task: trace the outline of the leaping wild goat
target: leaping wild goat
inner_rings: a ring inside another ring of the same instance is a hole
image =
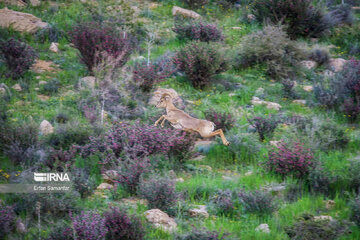
[[[215,130],[215,124],[211,121],[199,119],[192,117],[188,114],[181,110],[180,110],[174,106],[172,98],[169,94],[163,94],[160,99],[156,106],[158,108],[166,108],[166,115],[162,115],[154,124],[156,127],[162,119],[161,127],[164,127],[165,120],[168,120],[174,128],[179,129],[190,132],[198,132],[203,138],[207,138],[212,137],[218,135],[221,137],[223,144],[227,146],[230,144],[225,137],[222,129]]]

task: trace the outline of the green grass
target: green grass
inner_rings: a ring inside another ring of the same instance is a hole
[[[178,224],[178,233],[187,233],[194,227],[198,228],[203,227],[223,233],[230,233],[229,239],[241,239],[278,240],[289,239],[283,227],[292,225],[304,212],[316,215],[329,215],[339,219],[349,219],[350,213],[348,202],[350,193],[344,192],[348,187],[348,183],[339,181],[334,185],[335,193],[333,197],[336,203],[335,207],[329,210],[325,208],[324,200],[329,198],[324,195],[309,193],[306,184],[290,177],[285,180],[274,174],[266,171],[261,163],[265,161],[271,148],[269,141],[292,138],[290,126],[279,125],[272,138],[266,138],[258,152],[250,153],[244,145],[240,145],[237,155],[221,144],[216,144],[205,154],[205,158],[200,161],[187,160],[183,166],[165,162],[156,171],[165,174],[173,167],[177,175],[186,181],[176,183],[176,190],[184,193],[186,199],[177,206],[175,217]],[[315,150],[315,157],[328,172],[346,178],[349,161],[359,155],[360,134],[358,122],[350,125],[342,114],[311,105],[304,106],[293,103],[291,99],[284,98],[281,83],[276,82],[266,75],[266,67],[260,64],[247,69],[237,70],[233,69],[214,77],[212,85],[202,90],[195,89],[185,76],[172,77],[156,86],[175,89],[184,100],[193,101],[186,106],[186,112],[203,119],[205,111],[211,109],[233,113],[236,117],[236,126],[225,135],[248,135],[257,137],[257,133],[248,133],[249,124],[247,119],[257,115],[277,115],[278,111],[268,109],[264,106],[251,106],[251,100],[258,88],[265,88],[264,100],[279,103],[282,107],[280,113],[287,116],[293,115],[314,116],[333,119],[339,126],[346,126],[350,142],[344,149],[325,151]],[[52,121],[58,113],[65,112],[69,117],[71,123],[76,122],[83,126],[92,127],[79,109],[79,102],[88,96],[90,92],[77,92],[74,87],[80,78],[88,75],[86,68],[80,61],[78,51],[69,45],[69,40],[64,37],[59,40],[59,54],[48,52],[50,42],[39,43],[35,36],[27,34],[22,35],[11,30],[1,30],[1,38],[5,39],[11,36],[21,39],[36,49],[41,60],[53,61],[61,69],[54,74],[45,73],[37,74],[30,71],[20,80],[17,81],[3,77],[7,70],[5,64],[0,61],[0,81],[10,87],[19,82],[28,88],[19,93],[12,90],[12,96],[7,104],[8,122],[15,123],[33,122],[38,123],[45,119]],[[235,191],[241,189],[256,190],[272,183],[283,183],[300,184],[304,192],[297,201],[290,202],[281,197],[276,197],[280,207],[274,214],[262,216],[246,213],[238,209],[241,214],[233,216],[216,215],[212,213],[208,219],[194,219],[187,216],[186,208],[194,204],[208,205],[213,194],[220,189],[229,189]],[[162,34],[151,53],[151,59],[155,59],[169,51],[175,52],[188,42],[177,39],[171,29],[174,21],[171,13],[172,5],[187,7],[180,1],[159,1],[160,6],[141,16],[147,20],[144,26],[150,25]],[[240,22],[243,12],[234,10],[223,11],[214,6],[196,10],[209,22],[216,23],[223,31],[226,38],[224,42],[231,54],[235,54],[241,42],[242,37],[261,28],[261,24]],[[77,23],[91,20],[91,16],[85,9],[82,2],[56,1],[56,7],[44,2],[40,7],[28,7],[21,9],[12,5],[9,9],[31,13],[67,32]],[[105,192],[109,199],[94,197],[78,200],[77,205],[86,210],[106,211],[111,204],[121,204],[121,198],[131,196],[120,187],[115,193]],[[330,37],[318,39],[323,44],[337,44],[336,48],[332,50],[333,56],[349,58],[349,47],[352,42],[359,41],[354,37],[355,33],[347,35],[344,41],[335,30]],[[174,239],[174,235],[154,228],[146,222],[143,212],[149,209],[139,203],[136,208],[131,208],[127,210],[140,217],[146,226],[146,239]],[[56,78],[61,84],[58,93],[49,94],[49,100],[43,101],[37,97],[41,92],[36,90],[41,80],[49,81]],[[101,183],[101,167],[96,163],[100,160],[96,157],[84,159],[77,157],[75,161],[78,168],[91,168],[91,176],[96,179],[97,184]],[[5,184],[8,180],[3,174],[26,170],[13,164],[4,154],[0,154],[0,182]],[[297,81],[296,91],[301,99],[306,99],[310,104],[314,95],[301,89],[303,85],[311,85],[311,73],[306,72]],[[351,226],[352,233],[340,239],[360,239],[360,227]],[[30,224],[29,231],[22,239],[34,239],[38,231],[37,226]],[[268,223],[272,233],[268,234],[255,231],[256,226],[263,223]],[[44,239],[51,230],[51,222],[43,222],[41,235]],[[223,81],[240,86],[235,90],[225,88]],[[142,50],[133,55],[147,57],[146,51]],[[145,113],[145,117],[152,117],[154,113],[152,109]],[[9,197],[0,193],[0,199],[7,202]],[[212,171],[202,170],[202,165],[211,166]],[[27,219],[26,213],[21,212],[19,218]],[[55,215],[51,221],[59,221]],[[54,123],[56,129],[61,125]],[[4,7],[4,3],[0,3],[0,8]],[[138,7],[144,8],[139,2]],[[309,39],[302,42],[310,43]],[[134,61],[129,61],[129,67]],[[121,77],[117,82],[122,83]],[[69,90],[75,92],[70,95]]]

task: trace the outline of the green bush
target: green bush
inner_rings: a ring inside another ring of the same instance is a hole
[[[298,73],[299,67],[299,63],[305,56],[305,51],[303,51],[297,42],[290,40],[287,34],[283,31],[283,27],[279,26],[271,26],[269,25],[264,27],[264,29],[247,35],[242,39],[240,48],[234,60],[235,68],[245,68],[257,64],[265,64],[267,68],[267,74],[275,79],[292,78]]]
[[[297,221],[293,226],[289,226],[285,228],[285,231],[292,240],[307,240],[311,239],[324,240],[334,240],[345,234],[350,233],[349,224],[348,222],[342,222],[335,220],[330,221],[328,220],[315,220],[313,215],[309,214],[303,214]]]
[[[199,42],[190,43],[176,53],[174,60],[180,71],[183,71],[186,75],[191,81],[193,86],[197,88],[202,88],[208,86],[213,76],[222,72],[226,71],[228,68],[228,63],[226,58],[218,44],[214,44]]]
[[[319,9],[313,6],[312,5],[312,0],[255,0],[252,5],[252,9],[256,18],[260,21],[269,20],[275,24],[280,23],[287,26],[286,30],[291,37],[294,38],[301,36],[316,37],[320,36],[330,28],[333,24],[330,18]]]

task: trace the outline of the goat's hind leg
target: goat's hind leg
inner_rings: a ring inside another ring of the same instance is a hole
[[[224,145],[228,146],[231,143],[229,142],[228,142],[224,134],[222,129],[219,129],[215,131],[210,133],[210,134],[201,137],[212,137],[218,135],[220,136]]]

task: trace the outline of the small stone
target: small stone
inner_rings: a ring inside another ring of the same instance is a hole
[[[157,3],[151,2],[149,5],[149,9],[154,9],[158,7],[160,5]]]
[[[272,102],[265,101],[260,99],[259,97],[253,96],[252,100],[251,101],[252,104],[255,105],[266,105],[267,108],[270,109],[280,110],[281,106],[280,104]]]
[[[248,171],[243,175],[247,176],[251,176],[253,173],[254,172],[250,170]]]
[[[177,227],[177,225],[174,219],[169,217],[168,214],[165,213],[158,209],[153,209],[146,211],[144,214],[148,222],[152,223],[155,227],[161,229],[165,231],[172,232],[176,231]]]
[[[184,179],[182,178],[177,178],[176,177],[175,182],[178,182],[183,183],[184,181]]]
[[[59,52],[58,45],[60,44],[52,42],[50,46],[49,50],[55,53],[58,53]]]
[[[146,206],[148,205],[148,201],[145,199],[143,199],[132,197],[128,198],[124,198],[120,200],[120,202],[126,205],[134,205],[141,204]]]
[[[226,176],[222,176],[222,179],[226,181],[233,181],[234,179],[232,177]]]
[[[277,196],[281,196],[286,189],[286,184],[284,183],[280,183],[282,184],[272,184],[268,186],[264,186],[262,189],[267,192],[271,193]]]
[[[114,180],[118,179],[119,175],[119,173],[117,171],[113,170],[107,170],[106,172],[102,174],[103,180],[108,182],[110,183],[114,182]]]
[[[42,135],[46,135],[50,134],[54,132],[54,129],[50,122],[46,121],[48,120],[43,120],[41,123],[39,128],[41,136]]]
[[[109,189],[109,190],[113,189],[113,185],[106,183],[102,183],[95,189],[100,190],[104,190]]]
[[[310,60],[306,61],[301,61],[300,64],[302,66],[305,68],[309,69],[309,70],[314,68],[318,65],[317,64],[315,61],[311,61]]]
[[[255,230],[255,231],[260,232],[266,233],[270,233],[269,225],[267,224],[260,224]]]
[[[50,99],[50,96],[43,95],[39,94],[38,96],[37,94],[37,98],[38,98],[43,101],[46,101]]]
[[[260,88],[262,87],[258,88],[255,92],[255,96],[258,97],[262,97],[264,94],[264,88]]]
[[[93,89],[95,88],[96,78],[92,76],[86,76],[88,77],[84,77],[79,80],[79,82],[80,88],[84,88],[89,87],[87,88]]]
[[[175,177],[176,179],[176,174],[174,170],[170,170],[168,173],[169,177],[174,179]]]
[[[336,73],[330,70],[325,70],[322,74],[324,75],[322,76],[329,78],[334,76],[335,74]]]
[[[39,91],[41,89],[39,88],[34,88],[35,91]]]
[[[200,155],[196,157],[191,159],[191,161],[201,161],[206,157],[204,155]]]
[[[325,221],[323,220],[329,221],[333,221],[333,218],[330,216],[323,215],[321,216],[314,216],[314,220],[317,221]]]
[[[209,216],[209,215],[206,209],[206,205],[197,205],[196,208],[192,209],[189,210],[189,213],[191,217],[199,217],[208,218]]]
[[[231,29],[236,30],[241,30],[243,28],[241,27],[231,27]]]
[[[206,165],[199,165],[198,167],[202,169],[204,169],[210,172],[212,171],[212,168],[210,166]]]
[[[298,99],[299,100],[293,100],[293,103],[304,105],[306,105],[306,100],[302,100]]]
[[[6,93],[6,89],[1,87],[0,88],[0,95],[4,95]]]
[[[19,92],[23,90],[22,89],[20,85],[21,84],[16,84],[12,86],[12,90],[13,89]]]
[[[303,87],[304,91],[308,92],[312,92],[313,90],[313,86],[309,85],[307,85]]]
[[[39,82],[39,85],[43,85],[47,84],[47,81],[43,81],[43,80]]]
[[[275,146],[273,147],[278,147],[281,142],[282,141],[270,141],[270,145]]]
[[[16,230],[17,232],[22,234],[26,233],[26,228],[23,222],[19,219],[18,221],[17,219],[16,226]]]
[[[41,5],[41,4],[40,0],[30,0],[30,1],[31,6],[35,6],[34,7]]]
[[[253,14],[248,14],[247,16],[247,20],[250,22],[257,20],[256,19],[255,15]]]
[[[324,200],[325,205],[326,209],[330,210],[330,209],[334,208],[335,204],[335,201],[333,200]]]

